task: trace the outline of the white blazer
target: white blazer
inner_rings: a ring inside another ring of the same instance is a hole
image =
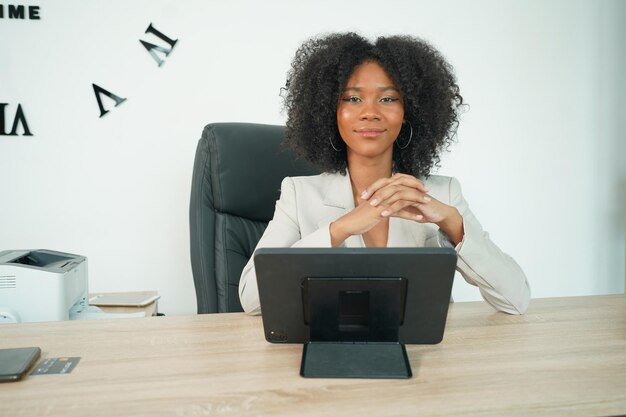
[[[517,263],[494,244],[470,210],[462,194],[458,180],[452,177],[432,176],[423,182],[430,190],[429,195],[446,204],[456,207],[463,218],[464,238],[455,248],[458,254],[457,269],[467,282],[478,287],[484,299],[497,310],[513,314],[522,314],[526,311],[530,297],[530,290],[526,277]],[[280,199],[277,201],[274,216],[257,245],[256,249],[266,247],[331,247],[330,223],[354,209],[353,196],[349,174],[325,173],[317,176],[287,177],[282,182]],[[453,246],[447,237],[435,224],[414,222],[409,220],[390,217],[387,247],[430,247]],[[248,314],[261,314],[254,262],[252,256],[242,271],[239,287],[240,302]],[[366,247],[361,235],[351,236],[342,244],[346,247]]]

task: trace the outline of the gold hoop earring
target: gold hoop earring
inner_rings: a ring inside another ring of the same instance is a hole
[[[406,149],[409,145],[412,139],[413,133],[413,131],[411,123],[408,121],[405,122],[408,123],[410,128],[410,136],[407,142],[404,146],[400,146],[398,143],[398,139],[397,138],[395,142],[397,147],[401,150],[402,150]]]
[[[340,149],[337,149],[333,143],[332,141],[332,137],[329,137],[329,141],[331,145],[331,146],[336,152],[340,152]]]

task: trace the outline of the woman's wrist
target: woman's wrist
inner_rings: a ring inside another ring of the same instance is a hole
[[[329,229],[330,234],[331,238],[331,247],[337,247],[343,243],[350,235],[343,230],[341,223],[341,219],[338,219],[330,224]]]
[[[439,228],[448,236],[455,246],[459,244],[463,239],[464,236],[463,219],[459,212],[455,207],[451,207],[450,214],[444,218],[441,222],[436,223]]]

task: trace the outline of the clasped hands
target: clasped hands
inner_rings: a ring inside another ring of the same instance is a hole
[[[330,229],[333,245],[342,243],[348,236],[365,234],[384,219],[390,217],[397,217],[422,223],[434,223],[457,245],[463,238],[463,219],[456,208],[445,204],[428,195],[429,190],[423,183],[413,176],[405,174],[394,174],[392,177],[379,179],[369,186],[363,191],[355,208],[331,224]]]

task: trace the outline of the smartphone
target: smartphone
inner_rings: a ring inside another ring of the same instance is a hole
[[[0,381],[16,381],[22,378],[41,355],[41,349],[38,347],[25,347],[23,348],[18,348],[0,349]]]
[[[142,307],[146,306],[159,299],[160,295],[122,294],[117,295],[111,294],[103,294],[101,295],[96,295],[89,300],[90,305],[101,306],[111,306]]]

